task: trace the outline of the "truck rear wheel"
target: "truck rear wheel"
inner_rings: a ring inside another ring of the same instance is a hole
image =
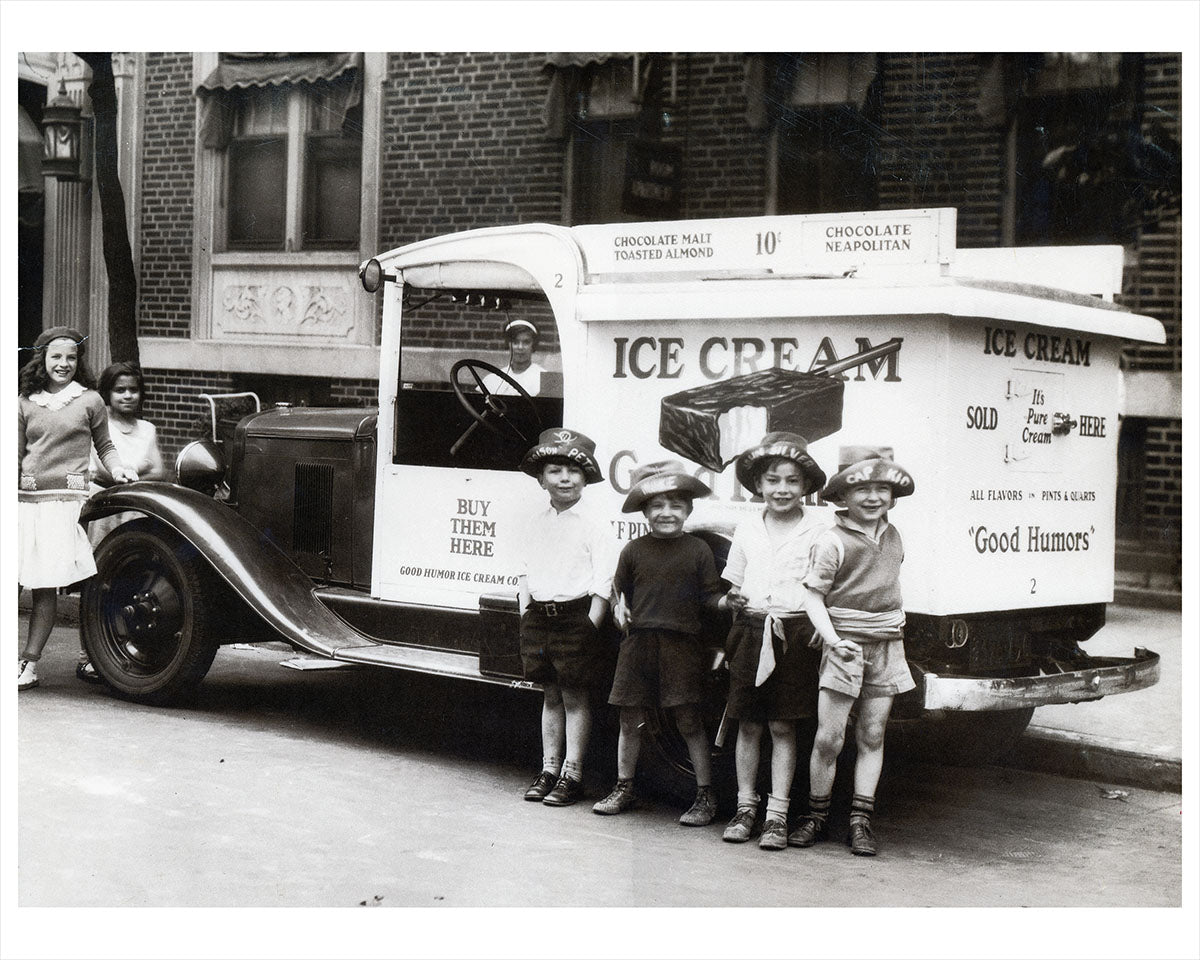
[[[695,774],[684,738],[680,735],[668,710],[656,708],[649,716],[639,762],[639,778],[656,794],[686,806],[690,805],[696,794]],[[712,743],[721,722],[727,697],[727,674],[724,670],[711,673],[706,679],[706,699],[700,704],[701,716],[712,752],[713,783],[719,797],[726,798],[736,794],[736,774],[734,762],[736,723],[729,724],[724,747],[717,747]]]
[[[178,701],[193,691],[209,670],[218,646],[215,618],[220,590],[214,574],[193,546],[174,531],[151,518],[139,518],[117,527],[96,550],[97,575],[86,582],[81,597],[81,637],[95,668],[107,684],[123,698],[150,704],[165,704]]]
[[[939,718],[919,721],[905,740],[911,744],[911,756],[953,766],[982,766],[991,764],[1011,750],[1030,722],[1034,707],[1011,710],[964,712],[948,711]]]

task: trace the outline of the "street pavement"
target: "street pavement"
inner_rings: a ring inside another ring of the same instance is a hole
[[[223,648],[192,702],[174,707],[142,707],[75,681],[73,632],[59,627],[48,646],[42,687],[19,695],[17,799],[21,826],[15,847],[21,907],[607,906],[1180,907],[1183,903],[1181,794],[1129,788],[995,766],[963,768],[899,754],[887,758],[875,820],[882,852],[869,862],[849,855],[845,843],[852,789],[850,765],[841,764],[828,844],[773,853],[720,841],[724,818],[705,828],[682,828],[676,821],[684,805],[647,789],[638,810],[622,817],[596,817],[589,807],[611,787],[615,743],[596,739],[585,778],[587,802],[560,811],[520,799],[539,758],[539,697],[526,691],[376,669],[282,669],[275,644]],[[852,921],[827,914],[820,923],[753,920],[758,952],[774,954],[763,935],[823,956],[810,926],[844,932]],[[1112,937],[1115,924],[1069,924],[1078,945]],[[584,949],[609,921],[583,920]],[[710,916],[694,925],[712,935],[731,920]],[[927,920],[920,943],[946,935],[942,924]],[[535,950],[525,930],[520,953],[488,954],[526,956]],[[997,956],[1045,956],[1014,948]],[[657,955],[645,940],[624,944]],[[742,955],[744,944],[717,956]],[[407,936],[407,920],[391,934]]]
[[[1106,625],[1083,646],[1093,656],[1131,657],[1135,647],[1146,647],[1160,655],[1160,681],[1148,689],[1085,703],[1038,707],[1028,730],[1011,752],[999,760],[999,765],[1164,791],[1181,791],[1183,746],[1183,614],[1178,610],[1111,604],[1107,608]],[[59,624],[75,629],[78,622],[78,597],[60,597]],[[30,596],[26,591],[21,598],[21,632],[23,637]]]

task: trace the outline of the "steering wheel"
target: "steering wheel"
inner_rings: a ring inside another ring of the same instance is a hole
[[[506,398],[493,394],[485,385],[479,369],[494,374],[514,388],[518,398],[527,407],[537,425],[538,433],[542,426],[540,417],[531,396],[517,381],[497,367],[485,361],[467,358],[456,362],[450,370],[450,383],[458,400],[474,421],[455,442],[450,449],[451,456],[456,455],[462,445],[478,426],[482,426],[503,440],[507,438],[494,421],[499,421],[517,438],[527,444],[533,443],[510,418]],[[469,371],[474,379],[482,400],[482,409],[477,409],[468,398],[468,393],[458,379],[458,372],[464,368]]]

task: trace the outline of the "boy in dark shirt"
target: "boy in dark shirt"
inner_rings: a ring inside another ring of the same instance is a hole
[[[724,609],[725,600],[711,551],[703,541],[683,532],[684,522],[691,512],[693,497],[711,494],[709,487],[688,473],[679,461],[664,461],[640,467],[633,474],[634,484],[622,508],[626,513],[642,510],[652,531],[628,544],[620,555],[613,581],[617,624],[627,632],[620,649],[609,703],[620,707],[620,732],[618,746],[618,780],[610,795],[593,806],[594,813],[609,815],[621,813],[636,805],[633,783],[647,708],[658,704],[670,711],[689,752],[698,785],[695,803],[679,818],[682,825],[703,826],[713,822],[717,804],[711,781],[711,753],[699,710],[705,666],[703,649],[699,641],[701,608]]]

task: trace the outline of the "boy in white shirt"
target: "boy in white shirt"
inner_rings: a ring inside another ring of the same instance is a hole
[[[816,715],[818,652],[807,646],[814,629],[803,611],[805,594],[801,582],[807,570],[811,543],[832,521],[824,512],[803,506],[803,497],[825,484],[825,474],[807,452],[807,442],[795,433],[768,433],[759,444],[741,454],[736,463],[737,479],[747,490],[763,497],[763,512],[739,523],[722,576],[733,585],[727,596],[729,608],[738,611],[726,645],[730,674],[730,690],[727,717],[739,721],[735,755],[738,786],[737,810],[722,835],[725,842],[746,842],[754,833],[760,799],[756,787],[763,727],[770,731],[772,744],[771,785],[759,847],[777,851],[787,847],[787,814],[797,755],[796,720]]]
[[[582,797],[583,762],[591,726],[590,691],[602,675],[598,631],[606,615],[613,573],[611,540],[604,525],[578,507],[585,485],[603,481],[593,440],[563,427],[544,431],[520,464],[523,471],[537,479],[550,498],[548,507],[534,515],[522,535],[522,570],[518,589],[521,614],[521,652],[525,679],[541,684],[545,695],[542,717],[543,770],[523,795],[526,800],[553,806],[572,805]]]

